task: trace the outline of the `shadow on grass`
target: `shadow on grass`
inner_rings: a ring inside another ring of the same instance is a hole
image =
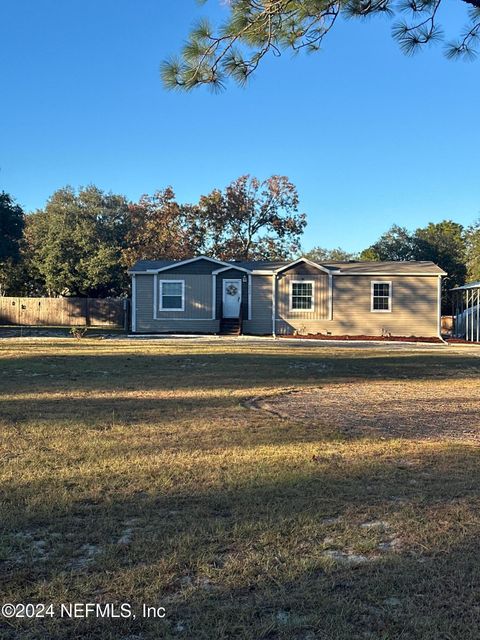
[[[97,478],[105,493],[78,495],[68,504],[52,501],[42,506],[31,496],[48,494],[52,480],[24,486],[13,481],[5,487],[3,508],[17,510],[4,523],[4,535],[14,547],[0,565],[4,593],[29,601],[72,594],[81,601],[132,601],[164,604],[168,612],[167,622],[138,620],[123,622],[77,621],[74,638],[126,638],[129,632],[168,638],[308,638],[309,631],[316,638],[403,638],[477,638],[479,615],[477,585],[480,578],[477,537],[480,533],[478,502],[480,475],[477,451],[459,446],[423,452],[413,466],[405,466],[401,448],[388,460],[373,457],[349,463],[301,461],[281,475],[261,470],[257,477],[244,467],[248,481],[238,484],[219,481],[208,490],[192,485],[189,490],[160,494],[147,474],[142,478],[144,490],[130,495],[117,491],[121,477],[114,474]],[[369,560],[356,566],[326,560],[322,550],[333,547],[363,553]],[[44,637],[71,639],[71,626],[46,620]],[[82,567],[70,563],[86,545],[100,551]],[[386,533],[360,527],[363,521],[381,519],[390,523]],[[385,538],[400,537],[402,546],[390,551],[379,551],[378,544]],[[43,539],[43,557],[24,548]],[[64,486],[67,494],[90,484],[79,475],[75,487]],[[128,546],[117,542],[128,527],[133,531]],[[8,636],[8,628],[2,638],[39,636]],[[63,496],[60,481],[57,494]]]
[[[324,441],[352,441],[371,438],[416,440],[467,439],[478,444],[480,433],[477,405],[469,395],[458,395],[449,400],[444,388],[430,398],[387,397],[363,398],[355,388],[356,379],[333,402],[330,396],[322,402],[322,388],[327,387],[329,381],[322,381],[309,401],[305,400],[298,410],[282,405],[281,398],[270,389],[266,397],[268,410],[250,408],[249,404],[252,398],[251,387],[245,388],[245,393],[192,395],[179,390],[166,397],[156,398],[154,394],[123,397],[114,394],[101,397],[49,396],[0,400],[0,426],[21,429],[23,425],[36,427],[50,425],[53,431],[65,428],[82,433],[86,429],[112,432],[112,440],[123,439],[117,446],[125,448],[125,454],[139,453],[157,455],[169,450],[202,451],[264,445],[280,445]],[[135,441],[136,429],[148,426],[148,435]],[[274,412],[279,408],[283,411],[281,417]]]
[[[283,352],[252,354],[232,352],[208,354],[189,353],[181,356],[159,354],[148,356],[130,353],[85,355],[77,354],[50,356],[1,358],[0,379],[3,393],[44,393],[69,389],[89,391],[176,389],[254,389],[259,387],[335,381],[339,379],[379,379],[390,380],[405,379],[416,380],[436,378],[458,380],[480,375],[480,361],[477,356],[451,355],[435,352],[411,355],[393,354],[386,356],[363,352],[356,358],[320,350],[316,352],[299,353]]]

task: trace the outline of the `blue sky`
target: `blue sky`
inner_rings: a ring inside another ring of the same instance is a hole
[[[91,184],[135,198],[172,184],[180,201],[190,202],[215,187],[222,187],[245,172],[264,178],[275,173],[286,175],[298,186],[302,208],[310,222],[302,244],[308,249],[315,245],[359,250],[370,244],[394,222],[411,228],[448,217],[467,225],[480,216],[480,172],[479,151],[480,63],[447,62],[437,47],[406,58],[391,39],[389,23],[381,19],[341,23],[329,37],[321,54],[267,60],[246,90],[231,85],[219,96],[204,89],[187,94],[166,92],[159,79],[159,62],[178,50],[193,22],[202,15],[222,16],[221,0],[212,0],[203,7],[192,0],[0,0],[0,67],[2,71],[2,97],[0,101],[0,188],[12,193],[28,211],[42,206],[55,189],[68,184],[75,186]],[[441,17],[452,36],[465,21],[465,4],[457,0],[447,0]]]

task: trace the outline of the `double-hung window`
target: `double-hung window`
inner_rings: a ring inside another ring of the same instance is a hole
[[[392,286],[391,282],[379,281],[371,281],[371,312],[390,312],[392,308]]]
[[[313,281],[292,281],[290,287],[290,311],[313,311],[314,307],[314,285]]]
[[[185,305],[185,280],[160,280],[159,286],[160,290],[160,311],[184,311]]]

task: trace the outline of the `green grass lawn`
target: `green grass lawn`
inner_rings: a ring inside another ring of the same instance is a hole
[[[470,439],[402,437],[345,432],[320,412],[310,419],[283,418],[248,406],[252,397],[273,396],[286,389],[319,389],[336,384],[347,385],[398,381],[419,386],[441,400],[454,425],[462,423],[462,401],[480,389],[480,359],[468,349],[452,348],[398,350],[321,347],[287,342],[75,340],[0,340],[0,423],[1,527],[0,562],[2,601],[16,603],[130,603],[137,615],[127,619],[0,619],[1,640],[66,639],[147,640],[166,638],[205,640],[238,639],[332,640],[371,639],[477,639],[480,632],[480,473],[478,445]],[[166,607],[166,619],[144,619],[141,604]],[[338,402],[338,416],[348,404],[348,394]],[[402,412],[392,413],[398,433]],[[455,389],[455,400],[449,403],[448,387]]]

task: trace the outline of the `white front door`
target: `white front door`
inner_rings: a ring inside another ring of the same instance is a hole
[[[223,279],[223,318],[239,318],[240,314],[240,309],[242,294],[242,283],[240,279]]]

